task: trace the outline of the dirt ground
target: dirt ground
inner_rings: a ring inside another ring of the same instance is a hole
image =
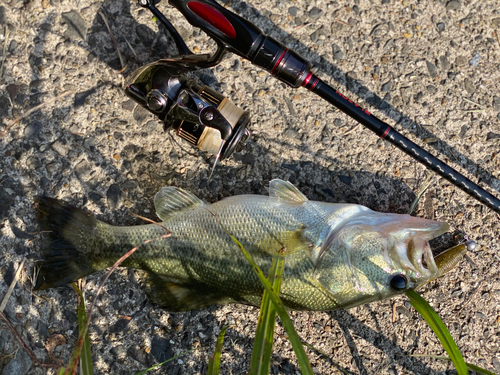
[[[127,98],[122,89],[127,76],[142,64],[178,54],[172,41],[135,1],[51,0],[1,0],[0,5],[0,252],[0,300],[5,294],[21,261],[25,259],[24,271],[3,311],[18,333],[42,362],[48,359],[47,343],[52,343],[53,355],[67,362],[77,339],[76,294],[70,287],[31,293],[32,267],[42,245],[33,207],[34,196],[45,195],[62,199],[91,212],[104,221],[117,225],[144,223],[129,212],[156,219],[151,198],[163,186],[174,185],[190,191],[209,203],[238,194],[267,194],[266,186],[273,177],[291,181],[311,200],[358,203],[381,212],[407,213],[430,171],[308,91],[289,88],[235,55],[228,55],[219,66],[195,73],[195,78],[217,90],[251,113],[251,136],[245,150],[218,165],[212,180],[207,182],[211,159],[173,134],[164,132],[162,124]],[[273,0],[231,1],[225,6],[257,24],[264,31],[312,61],[320,77],[498,197],[500,185],[500,1],[469,0]],[[95,369],[97,374],[133,374],[153,364],[190,350],[195,350],[156,370],[157,374],[204,374],[221,328],[229,324],[222,355],[221,374],[246,374],[259,309],[240,305],[219,306],[183,313],[170,313],[150,305],[132,270],[120,269],[110,278],[98,302],[89,332]],[[453,271],[423,288],[422,293],[446,322],[466,360],[500,374],[500,334],[499,215],[435,175],[430,187],[421,198],[415,211],[418,216],[448,222],[453,230],[434,245],[438,251],[452,245],[456,234],[471,236],[479,245]],[[410,355],[441,355],[445,352],[430,329],[404,296],[344,311],[290,314],[302,339],[327,354],[327,359],[308,349],[309,359],[317,374],[453,374],[451,364]],[[34,364],[3,324],[0,328],[0,355],[2,374],[55,374]],[[188,23],[165,1],[158,5],[194,51],[213,51],[214,43]],[[301,373],[282,326],[278,325],[271,373],[294,374]],[[86,279],[86,297],[91,300],[103,272]]]

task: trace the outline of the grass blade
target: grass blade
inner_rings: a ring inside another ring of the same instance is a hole
[[[271,361],[272,350],[274,339],[274,332],[276,321],[276,316],[277,312],[274,304],[270,299],[268,291],[266,289],[263,294],[256,333],[255,337],[250,366],[249,375],[260,374],[269,374]],[[278,256],[273,259],[269,274],[268,280],[273,282],[273,289],[279,295],[284,267],[284,256]]]
[[[229,326],[224,326],[218,336],[217,342],[214,354],[209,360],[208,369],[207,375],[217,375],[219,374],[220,364],[220,360],[223,343],[224,338],[226,331]]]
[[[191,350],[184,352],[165,361],[155,365],[147,369],[141,371],[134,375],[142,375],[169,362],[178,358],[194,351],[196,349],[191,349]]]
[[[467,367],[470,371],[473,371],[478,374],[487,375],[496,375],[496,374],[490,371],[473,364],[466,362],[465,363]],[[416,354],[418,355],[411,355],[412,357],[429,358],[440,360],[444,360],[452,362],[452,360],[448,357],[443,356],[427,355],[420,355]]]
[[[427,302],[426,300],[413,290],[408,290],[406,294],[412,305],[422,316],[427,322],[438,338],[453,362],[459,375],[468,375],[467,365],[465,363],[461,353],[446,326],[431,306]]]
[[[313,375],[313,372],[306,354],[302,345],[301,340],[295,330],[292,322],[278,294],[273,290],[272,286],[251,256],[244,248],[240,242],[226,230],[227,233],[240,249],[245,257],[253,267],[254,271],[262,283],[274,305],[285,329],[302,371],[302,375]]]
[[[89,336],[87,331],[83,342],[80,357],[80,373],[83,375],[94,375],[93,366],[91,352],[90,341]],[[85,325],[87,317],[86,314],[84,297],[80,289],[74,281],[72,284],[74,290],[77,292],[79,301],[77,311],[78,322],[79,332],[85,331]]]

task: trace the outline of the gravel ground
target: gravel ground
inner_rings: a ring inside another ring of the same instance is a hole
[[[409,158],[306,90],[292,90],[248,63],[231,54],[218,67],[197,73],[198,78],[252,113],[252,136],[245,150],[219,165],[211,182],[206,183],[211,160],[165,132],[154,117],[135,107],[121,89],[125,77],[142,64],[177,54],[172,42],[134,1],[1,0],[0,7],[0,115],[2,132],[15,118],[22,118],[0,138],[0,296],[4,295],[22,258],[26,258],[25,270],[6,306],[5,314],[40,361],[48,360],[47,345],[55,356],[67,363],[77,335],[76,295],[69,287],[31,294],[32,266],[41,244],[33,209],[33,196],[44,194],[65,200],[90,211],[106,222],[118,225],[143,223],[128,212],[155,219],[152,197],[164,185],[186,188],[208,202],[241,193],[265,194],[268,181],[275,177],[290,180],[313,200],[359,203],[383,212],[406,213],[429,172]],[[264,31],[313,61],[321,77],[417,142],[499,197],[500,193],[500,1],[490,0],[332,0],[233,1],[226,6],[258,24]],[[149,304],[133,270],[120,269],[111,277],[97,305],[90,332],[95,369],[98,374],[130,374],[190,349],[198,349],[155,371],[159,374],[204,374],[222,325],[233,324],[227,333],[222,356],[222,374],[244,374],[248,368],[258,309],[240,305],[220,306],[184,313],[168,313]],[[423,294],[446,321],[466,360],[500,374],[500,335],[499,216],[437,176],[415,209],[418,216],[449,222],[454,233],[468,234],[479,244],[454,271],[424,288]],[[310,360],[317,374],[454,374],[451,364],[408,356],[412,354],[443,354],[442,346],[405,298],[400,297],[344,311],[290,314],[302,339],[329,355],[326,359],[309,350]],[[3,325],[0,331],[1,374],[55,374],[35,365]],[[193,49],[210,52],[215,45],[164,2],[160,7]],[[300,370],[282,327],[278,326],[272,374],[297,374]],[[127,66],[121,74],[121,63],[102,17],[106,18]],[[87,278],[86,296],[93,296],[102,273]],[[442,249],[454,243],[452,233],[435,245]]]

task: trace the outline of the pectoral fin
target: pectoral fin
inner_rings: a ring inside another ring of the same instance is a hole
[[[305,235],[305,226],[301,226],[295,230],[286,231],[282,232],[275,236],[270,236],[258,243],[257,242],[258,252],[262,252],[270,256],[275,256],[279,254],[284,255],[288,255],[296,253],[300,251],[306,251],[309,255],[313,247],[313,242]]]
[[[269,189],[270,189],[269,193],[270,197],[275,197],[289,203],[293,203],[300,204],[308,201],[308,198],[293,185],[289,182],[278,179],[273,179],[275,180],[270,181]]]
[[[164,187],[155,195],[154,203],[157,215],[163,222],[177,213],[192,209],[204,205],[204,202],[193,194],[177,187]]]

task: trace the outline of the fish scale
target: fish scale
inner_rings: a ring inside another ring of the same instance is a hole
[[[163,220],[160,225],[153,224],[123,227],[112,226],[99,221],[83,211],[49,198],[38,198],[39,217],[42,229],[50,231],[49,242],[43,258],[37,288],[41,289],[62,285],[110,266],[125,253],[134,247],[139,246],[136,252],[123,262],[122,266],[141,269],[147,272],[145,284],[149,299],[170,310],[179,311],[205,307],[213,304],[232,303],[260,304],[263,288],[252,268],[228,234],[235,236],[252,256],[265,274],[269,271],[273,257],[283,248],[285,263],[280,297],[288,308],[303,310],[330,310],[350,307],[393,296],[409,288],[414,288],[440,275],[426,241],[448,230],[447,224],[405,215],[378,213],[360,205],[327,203],[310,201],[290,183],[274,179],[270,184],[270,196],[244,195],[227,198],[212,204],[206,204],[193,195],[179,188],[171,187],[163,188],[155,198],[156,213]],[[405,281],[404,288],[395,288],[392,281],[396,275]],[[170,236],[165,238],[165,229],[170,232]],[[423,258],[428,268],[422,267]]]

